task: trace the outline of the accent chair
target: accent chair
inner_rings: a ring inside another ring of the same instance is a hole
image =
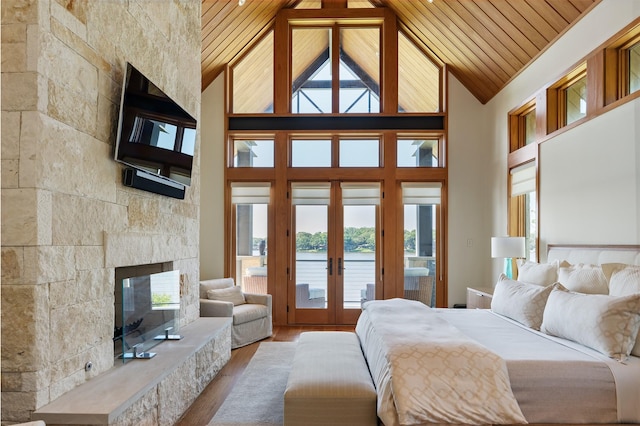
[[[220,278],[200,281],[200,317],[232,317],[232,349],[238,348],[272,336],[272,295],[266,294],[244,293],[234,282],[234,278]]]

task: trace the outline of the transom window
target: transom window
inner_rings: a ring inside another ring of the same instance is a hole
[[[587,112],[587,84],[586,73],[568,85],[563,91],[562,104],[565,114],[564,124],[567,125],[572,123],[586,116]]]

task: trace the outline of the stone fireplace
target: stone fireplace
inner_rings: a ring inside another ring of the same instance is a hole
[[[200,121],[200,35],[201,1],[158,2],[153,0],[113,1],[33,0],[2,0],[2,422],[28,421],[32,413],[113,369],[114,279],[116,268],[169,262],[180,271],[183,284],[180,317],[181,326],[188,326],[198,318],[200,180],[199,175],[199,136],[196,144],[193,181],[182,201],[122,186],[122,166],[112,159],[124,64],[131,62]]]

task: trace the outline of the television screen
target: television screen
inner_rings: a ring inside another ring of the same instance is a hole
[[[115,159],[130,166],[190,186],[193,159],[196,137],[196,120],[128,62],[123,85],[118,129],[115,147]]]

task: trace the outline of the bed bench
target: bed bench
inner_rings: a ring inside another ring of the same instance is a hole
[[[376,391],[356,334],[352,332],[328,331],[302,333],[298,341],[284,396],[284,426],[311,425],[377,425],[376,402]]]

